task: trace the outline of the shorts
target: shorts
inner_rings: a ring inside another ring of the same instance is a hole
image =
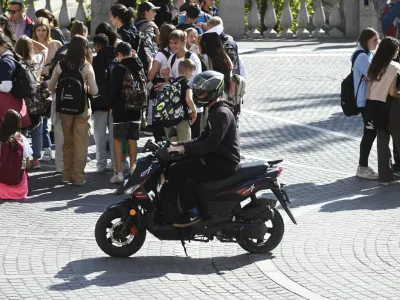
[[[124,122],[126,123],[114,123],[113,126],[113,135],[114,139],[121,140],[139,140],[140,128],[140,123],[128,122]]]

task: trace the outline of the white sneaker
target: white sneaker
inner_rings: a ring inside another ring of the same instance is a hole
[[[373,171],[372,168],[368,167],[364,167],[358,166],[356,176],[365,179],[374,180],[378,180],[378,174]]]
[[[128,173],[130,170],[130,166],[128,161],[123,161],[121,164],[121,172],[122,172],[125,173],[123,172]]]
[[[45,148],[44,151],[44,153],[41,159],[43,161],[51,161],[53,159],[52,150],[49,148]]]
[[[124,177],[122,172],[117,173],[119,174],[114,174],[114,176],[110,179],[110,183],[117,184],[119,184],[123,182],[124,181]]]
[[[109,171],[113,171],[115,168],[114,164],[111,160],[107,165],[105,169],[105,170]]]

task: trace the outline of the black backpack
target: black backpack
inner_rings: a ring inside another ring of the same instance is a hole
[[[74,115],[78,115],[83,113],[85,109],[87,103],[87,95],[85,90],[84,81],[80,71],[75,71],[67,68],[63,69],[60,65],[62,71],[59,78],[56,91],[56,108],[57,112],[65,114]]]
[[[197,55],[200,60],[202,69],[202,73],[203,72],[208,70],[208,68],[202,55],[199,54],[191,51],[187,51],[185,55],[185,59],[190,59],[190,57],[193,53]],[[172,69],[176,60],[176,54],[173,54],[171,61],[171,69]]]
[[[240,75],[240,68],[239,57],[237,52],[235,48],[232,43],[229,42],[229,40],[225,40],[227,41],[221,41],[222,43],[222,45],[226,53],[230,59],[233,65],[233,70],[232,68],[233,75],[237,75],[236,74]]]
[[[30,65],[21,61],[21,62],[16,61],[12,56],[8,56],[14,61],[16,68],[12,77],[12,82],[13,80],[11,92],[16,98],[24,99],[27,98],[32,98],[36,92],[39,84],[34,73],[34,66],[30,66]]]
[[[353,70],[354,64],[359,54],[366,52],[363,50],[359,50],[354,53],[352,60],[352,66],[350,74],[342,81],[341,86],[341,105],[343,112],[347,117],[352,116],[359,115],[360,111],[357,105],[357,97],[360,86],[362,81],[362,76],[360,79],[357,90],[356,95],[354,95],[354,89]]]

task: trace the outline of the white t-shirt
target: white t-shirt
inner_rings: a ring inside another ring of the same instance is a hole
[[[159,62],[160,64],[160,71],[167,67],[168,67],[168,59],[160,50],[156,55],[154,59],[154,60]],[[168,47],[164,49],[162,49],[169,52],[170,54],[170,58],[173,54],[173,53]]]
[[[179,77],[178,67],[180,62],[184,60],[184,57],[180,58],[176,57],[175,61],[173,66],[171,66],[171,62],[174,55],[172,55],[168,60],[168,66],[169,66],[171,70],[170,73],[170,77],[176,78]],[[194,53],[192,53],[189,59],[193,61],[195,63],[196,67],[196,69],[194,73],[194,76],[202,72],[201,62],[198,56]]]

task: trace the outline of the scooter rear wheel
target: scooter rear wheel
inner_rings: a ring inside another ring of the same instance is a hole
[[[98,245],[102,251],[112,257],[121,258],[128,257],[138,252],[144,243],[146,236],[146,230],[142,229],[132,228],[130,234],[126,236],[119,233],[123,226],[122,215],[118,209],[113,208],[104,212],[96,223],[95,232],[95,238]]]
[[[264,254],[269,252],[276,248],[282,240],[284,233],[284,222],[279,212],[275,209],[273,209],[274,213],[274,217],[266,223],[272,224],[272,226],[266,224],[268,232],[269,237],[266,239],[248,240],[240,241],[238,244],[245,250],[251,253],[258,254]]]

